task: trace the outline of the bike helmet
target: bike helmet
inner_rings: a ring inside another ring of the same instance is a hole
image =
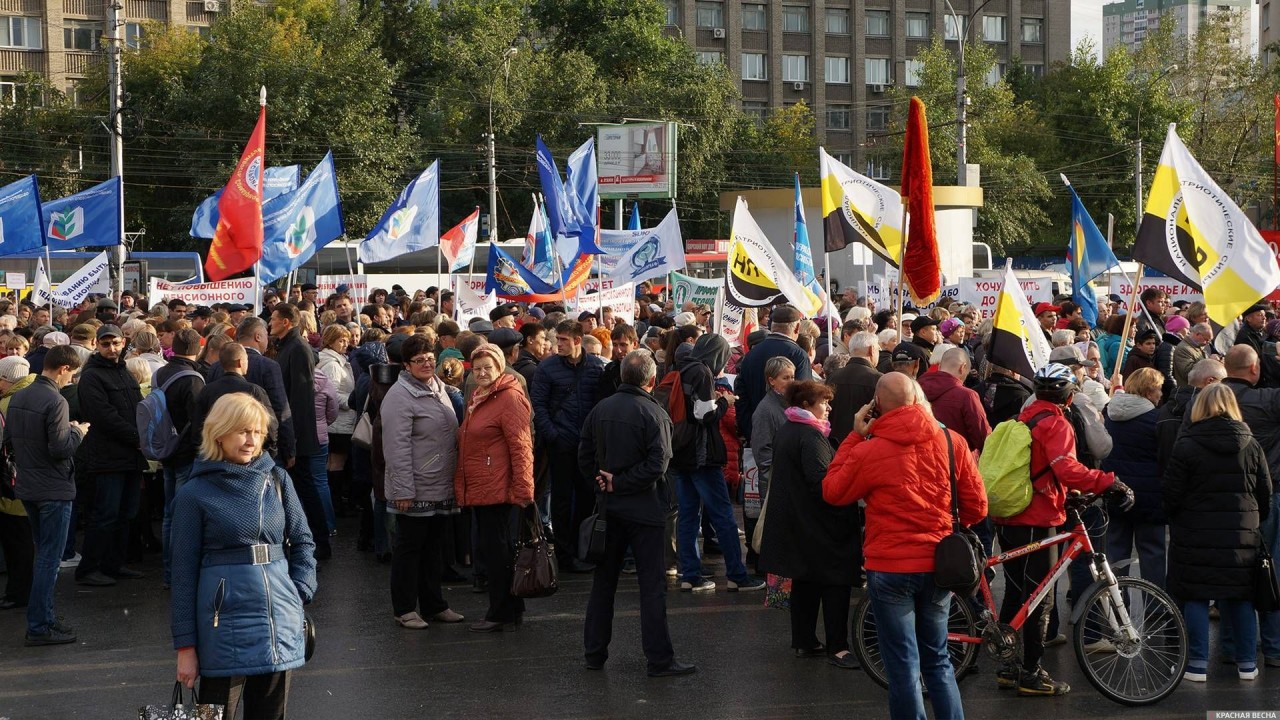
[[[1033,383],[1037,398],[1060,404],[1064,403],[1074,390],[1075,382],[1075,377],[1071,369],[1064,365],[1057,363],[1050,363],[1035,373]]]

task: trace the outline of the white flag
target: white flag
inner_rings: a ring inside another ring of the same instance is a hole
[[[789,264],[782,259],[749,212],[745,200],[739,196],[732,221],[726,278],[730,302],[745,307],[757,307],[771,304],[780,296],[784,296],[807,317],[814,317],[820,314],[824,305],[823,299],[799,283],[793,275]]]
[[[665,275],[669,272],[683,269],[686,263],[683,243],[677,214],[674,207],[658,226],[648,230],[643,238],[637,241],[634,246],[621,257],[608,277],[614,280],[616,284],[636,282]]]
[[[56,301],[44,264],[43,258],[37,258],[37,267],[33,282],[32,292],[30,297],[37,306],[41,306],[52,303]]]
[[[497,307],[497,301],[495,293],[491,292],[483,296],[472,290],[469,283],[461,282],[457,285],[456,300],[456,307],[460,326],[465,328],[471,319],[478,317],[488,321],[490,312]]]
[[[73,307],[83,301],[88,294],[93,293],[107,294],[110,290],[107,252],[103,251],[87,264],[60,284],[57,290],[53,295],[56,304],[66,307]]]

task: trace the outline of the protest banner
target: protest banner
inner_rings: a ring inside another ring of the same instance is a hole
[[[322,301],[336,292],[338,286],[344,284],[348,285],[348,295],[357,307],[367,302],[370,288],[367,274],[340,274],[336,275],[316,275],[316,283],[319,295]]]
[[[471,320],[477,318],[488,321],[490,317],[490,312],[498,306],[496,295],[491,292],[483,295],[483,285],[478,291],[466,283],[459,285],[455,298],[455,306],[457,313],[459,325],[463,328],[467,328]]]
[[[672,281],[671,298],[678,312],[686,302],[711,306],[716,300],[717,294],[724,286],[724,278],[714,278],[704,279],[673,272],[671,276]]]
[[[152,304],[179,298],[189,304],[207,306],[217,303],[232,303],[248,305],[256,305],[261,295],[259,286],[254,278],[242,278],[213,282],[186,284],[174,283],[160,278],[150,277],[148,298]]]
[[[1171,278],[1150,278],[1144,276],[1138,286],[1138,294],[1152,288],[1157,288],[1165,292],[1170,302],[1185,300],[1189,302],[1204,302],[1204,296],[1194,288]],[[1131,281],[1120,274],[1113,274],[1110,278],[1108,293],[1118,295],[1127,303],[1133,292],[1133,286]]]
[[[993,317],[997,304],[997,299],[1003,283],[1002,278],[959,278],[959,288],[958,299],[966,303],[974,305],[979,311],[982,319]],[[1052,282],[1050,278],[1023,279],[1019,278],[1018,282],[1029,304],[1052,301]]]
[[[635,287],[633,283],[627,283],[614,287],[610,287],[599,292],[583,293],[580,298],[579,306],[582,310],[594,312],[600,311],[602,307],[610,307],[614,319],[619,319],[629,325],[634,325],[637,307],[635,297]]]
[[[53,303],[65,307],[74,307],[83,301],[90,293],[107,294],[111,292],[107,253],[105,250],[61,283],[53,292]]]

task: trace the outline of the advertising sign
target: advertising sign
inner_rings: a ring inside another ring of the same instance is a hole
[[[599,196],[603,199],[632,198],[672,198],[676,196],[677,134],[676,123],[630,123],[619,125],[600,125],[597,132],[597,161]]]

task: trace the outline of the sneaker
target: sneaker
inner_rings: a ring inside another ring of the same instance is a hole
[[[52,628],[44,634],[37,635],[33,635],[28,632],[25,636],[25,645],[29,647],[46,646],[68,644],[74,643],[77,639],[75,635]]]
[[[1084,649],[1087,654],[1108,653],[1116,653],[1116,649],[1112,642],[1104,638],[1084,645]]]
[[[669,577],[678,577],[679,573],[678,568],[674,566],[667,568],[666,575]]]
[[[1191,682],[1203,683],[1207,681],[1207,668],[1193,668],[1189,666],[1184,673],[1184,680]]]
[[[1259,669],[1255,666],[1248,669],[1240,668],[1238,671],[1238,676],[1240,680],[1250,681],[1255,680],[1259,675]]]
[[[623,563],[621,570],[622,573],[632,575],[637,574],[636,564],[634,559],[626,559]]]
[[[1066,644],[1067,638],[1065,634],[1060,633],[1052,638],[1048,639],[1044,642],[1044,647],[1051,647]]]
[[[428,628],[428,623],[416,612],[411,612],[400,616],[395,617],[395,621],[402,627],[409,629],[419,630]]]
[[[59,567],[62,569],[77,568],[82,559],[82,555],[79,553],[75,553],[71,558],[62,560],[61,559]]]
[[[748,575],[743,580],[739,581],[728,580],[727,587],[728,592],[739,592],[760,591],[765,589],[766,583],[764,579],[754,576]]]
[[[145,573],[126,567],[122,566],[117,570],[116,579],[140,579],[146,577]]]
[[[1044,669],[1040,668],[1034,672],[1021,674],[1018,682],[1017,691],[1019,696],[1060,696],[1068,693],[1070,689],[1069,685],[1064,682],[1054,681]]]
[[[715,592],[717,585],[713,582],[704,578],[698,578],[697,580],[691,581],[681,581],[680,591],[685,592],[702,593]]]
[[[997,686],[1001,689],[1012,689],[1017,687],[1020,672],[1017,666],[1013,665],[1007,665],[996,671],[996,678]]]

